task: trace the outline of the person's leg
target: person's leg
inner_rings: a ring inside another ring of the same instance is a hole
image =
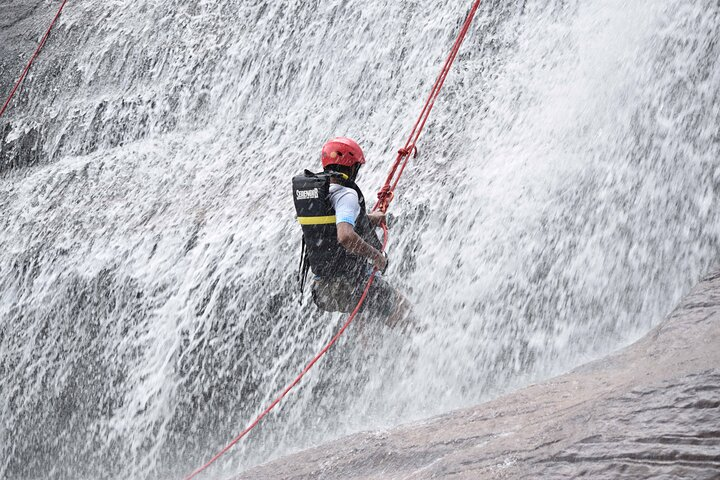
[[[348,282],[341,279],[336,279],[314,279],[311,290],[313,301],[317,307],[324,311],[350,313],[355,306],[353,302],[353,286],[348,284]]]
[[[412,306],[405,296],[397,290],[395,288],[395,307],[391,314],[387,317],[386,324],[393,328],[399,327],[403,330],[405,330],[415,323],[412,313]]]
[[[368,295],[367,302],[367,312],[382,319],[386,325],[392,328],[400,328],[404,330],[412,323],[412,307],[409,301],[397,290],[391,286],[381,277],[376,277]]]
[[[412,306],[405,296],[391,286],[381,277],[376,277],[360,311],[360,319],[372,316],[379,319],[392,328],[400,328],[404,331],[415,323],[412,314]],[[313,300],[317,307],[324,311],[348,313],[352,312],[363,293],[367,280],[354,281],[343,278],[325,279],[314,280],[311,288]]]

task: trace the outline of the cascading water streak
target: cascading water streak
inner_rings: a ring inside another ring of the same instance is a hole
[[[90,0],[70,3],[0,127],[0,478],[176,479],[201,464],[246,425],[334,334],[344,317],[319,312],[306,295],[299,305],[295,274],[301,241],[290,194],[290,178],[306,168],[319,170],[319,148],[336,134],[358,138],[369,161],[358,183],[372,199],[434,80],[470,2],[417,0],[289,1]],[[563,372],[633,341],[662,319],[698,278],[716,263],[720,249],[720,85],[719,6],[697,1],[655,1],[487,0],[480,9],[397,193],[389,249],[392,266],[386,277],[412,300],[421,329],[407,336],[361,319],[273,415],[211,470],[208,479],[230,475],[257,463],[359,430],[378,429],[476,404],[535,380]],[[30,46],[57,4],[48,0],[0,2],[9,19],[0,22],[4,59],[18,57],[13,45]],[[0,87],[6,92],[23,66],[3,60]]]

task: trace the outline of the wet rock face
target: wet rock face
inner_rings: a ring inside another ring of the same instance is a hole
[[[40,0],[0,0],[0,71],[0,107],[4,104],[7,97],[37,45],[38,36],[47,15],[42,10],[44,2]],[[46,158],[43,151],[44,137],[39,126],[16,125],[14,129],[11,123],[6,122],[7,117],[0,121],[0,173],[15,168],[35,165]]]
[[[620,396],[610,398],[592,413],[590,426],[585,432],[594,434],[576,441],[547,458],[535,460],[532,470],[545,478],[567,477],[574,478],[580,475],[588,475],[592,478],[717,478],[720,473],[720,372],[709,370],[652,386],[640,387]]]
[[[270,463],[244,473],[239,479],[281,478],[294,480],[315,478],[410,479],[448,478],[456,479],[577,478],[669,479],[673,478],[720,479],[720,273],[705,279],[665,321],[640,341],[617,353],[547,382],[532,386],[486,404],[387,432],[360,434]]]
[[[6,96],[9,92],[10,88],[21,72],[38,40],[36,30],[42,20],[43,15],[39,15],[38,9],[44,2],[40,0],[0,0],[0,55],[0,92],[3,104]]]
[[[35,165],[43,161],[46,157],[42,147],[44,141],[44,137],[38,127],[30,127],[21,132],[17,133],[13,131],[11,124],[0,125],[0,173],[10,169]]]

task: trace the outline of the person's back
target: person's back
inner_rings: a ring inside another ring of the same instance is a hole
[[[347,313],[355,309],[374,267],[379,270],[361,310],[370,314],[383,317],[388,324],[394,324],[406,315],[408,307],[406,300],[379,275],[387,266],[387,258],[382,252],[382,245],[374,229],[386,220],[383,213],[367,213],[363,194],[355,182],[359,169],[365,161],[362,151],[357,143],[347,138],[335,138],[323,146],[322,160],[324,171],[316,174],[308,171],[293,179],[293,194],[299,222],[302,227],[306,253],[304,260],[313,272],[312,295],[314,303],[323,310]]]

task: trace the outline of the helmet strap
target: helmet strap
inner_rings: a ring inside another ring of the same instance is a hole
[[[357,178],[362,164],[358,163],[352,167],[352,172],[350,176],[350,180],[352,180],[354,182]]]
[[[330,173],[339,178],[345,181],[354,181],[357,177],[359,169],[361,165],[357,164],[350,167],[345,166],[331,165],[325,167],[324,171]]]

